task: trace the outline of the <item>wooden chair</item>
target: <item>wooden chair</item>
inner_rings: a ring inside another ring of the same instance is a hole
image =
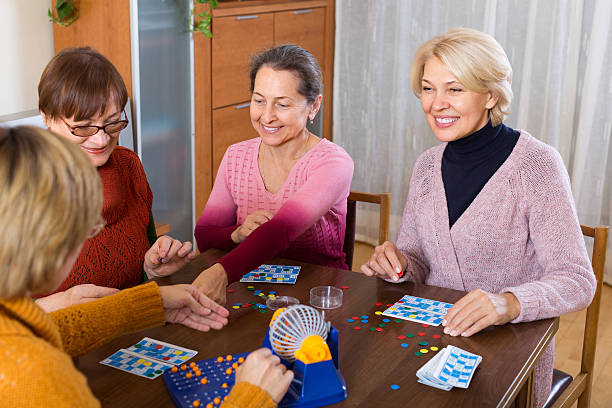
[[[347,205],[346,228],[343,250],[346,255],[346,263],[351,270],[353,260],[355,236],[356,212],[356,202],[366,202],[380,205],[379,232],[379,245],[389,239],[390,207],[391,193],[385,193],[375,194],[351,191],[347,199]]]
[[[593,377],[595,356],[602,284],[606,253],[606,248],[609,226],[603,226],[592,227],[581,225],[583,235],[594,238],[592,260],[592,265],[597,282],[596,291],[592,303],[587,309],[581,361],[581,369],[575,378],[559,370],[554,369],[553,378],[553,388],[543,408],[550,408],[571,407],[578,399],[578,408],[589,408]]]

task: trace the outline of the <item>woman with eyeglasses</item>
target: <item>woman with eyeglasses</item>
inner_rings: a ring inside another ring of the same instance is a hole
[[[101,230],[97,236],[86,241],[69,275],[53,294],[38,299],[38,304],[48,312],[115,293],[119,289],[135,286],[147,278],[172,274],[193,258],[192,244],[188,242],[183,243],[168,236],[156,237],[152,213],[152,194],[143,167],[134,151],[116,145],[120,131],[129,125],[124,109],[128,98],[126,87],[119,73],[109,60],[89,47],[63,49],[50,61],[43,73],[38,87],[40,112],[48,128],[79,146],[98,170],[104,189],[104,202],[100,221],[97,226]]]

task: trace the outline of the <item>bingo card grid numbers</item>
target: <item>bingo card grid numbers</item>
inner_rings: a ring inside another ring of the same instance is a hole
[[[240,280],[240,282],[254,283],[275,283],[294,284],[296,281],[300,271],[301,267],[299,266],[273,265],[268,265],[264,264],[243,276]]]
[[[441,323],[447,311],[453,305],[444,302],[407,295],[404,295],[401,299],[383,312],[382,315],[437,326]]]
[[[169,364],[151,359],[146,358],[140,355],[136,354],[124,349],[121,349],[112,355],[101,361],[99,363],[149,379],[155,379],[173,366]]]
[[[192,350],[149,338],[145,337],[135,345],[129,347],[127,350],[140,355],[146,358],[149,358],[175,365],[181,364],[187,361],[196,355],[197,351]]]
[[[462,388],[467,388],[476,367],[478,365],[480,356],[468,352],[452,346],[449,346],[449,356],[437,378],[442,381],[450,385]]]

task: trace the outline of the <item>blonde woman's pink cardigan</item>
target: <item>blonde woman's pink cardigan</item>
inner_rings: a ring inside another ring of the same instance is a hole
[[[425,151],[415,163],[397,245],[409,261],[404,279],[442,287],[468,291],[479,288],[492,293],[511,292],[520,301],[521,313],[512,323],[524,322],[553,317],[586,308],[592,300],[596,284],[577,216],[567,172],[560,156],[554,149],[522,131],[514,150],[503,164],[491,178],[450,230],[445,193],[441,173],[442,156],[446,143]],[[554,340],[546,350],[536,366],[536,407],[541,407],[550,392],[554,357]]]

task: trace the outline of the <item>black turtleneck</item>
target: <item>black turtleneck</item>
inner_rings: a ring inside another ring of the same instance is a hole
[[[455,223],[476,197],[488,181],[506,160],[517,143],[520,133],[502,124],[492,128],[490,120],[485,126],[467,137],[448,143],[443,153],[441,169],[449,216],[449,229]]]

